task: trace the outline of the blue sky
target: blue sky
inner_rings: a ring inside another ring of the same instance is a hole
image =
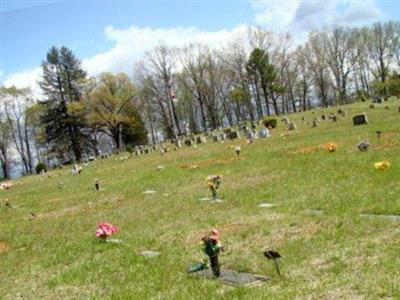
[[[90,75],[95,75],[102,71],[130,71],[135,61],[140,59],[145,51],[150,49],[160,42],[177,46],[181,46],[190,42],[202,42],[211,46],[222,46],[236,33],[245,32],[244,25],[261,26],[276,31],[288,31],[295,37],[304,36],[311,30],[337,23],[353,26],[358,26],[386,20],[400,20],[400,1],[356,0],[333,0],[329,1],[317,0],[310,1],[298,0],[277,1],[247,0],[164,1],[160,0],[138,1],[77,1],[18,1],[0,0],[1,24],[1,51],[0,74],[4,85],[32,85],[38,75],[40,65],[49,47],[64,45],[72,49],[77,56],[81,58]]]

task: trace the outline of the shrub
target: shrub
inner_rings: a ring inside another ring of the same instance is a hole
[[[277,119],[275,118],[269,117],[267,117],[262,120],[263,125],[266,127],[276,128],[277,124]]]
[[[130,153],[133,153],[134,151],[134,146],[131,144],[127,144],[125,148],[126,151]]]
[[[37,174],[40,174],[42,171],[47,172],[47,168],[46,164],[43,163],[39,163],[37,164],[35,169]]]

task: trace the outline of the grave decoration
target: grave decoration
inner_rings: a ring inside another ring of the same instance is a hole
[[[367,140],[365,140],[361,142],[357,145],[357,147],[359,150],[360,151],[365,152],[363,151],[367,151],[370,145],[369,141]]]
[[[97,229],[95,233],[96,237],[100,239],[100,241],[105,242],[107,242],[107,238],[112,235],[118,232],[120,230],[116,226],[109,223],[103,222],[102,222],[98,224]]]
[[[99,191],[99,187],[100,183],[99,184],[99,179],[95,179],[95,187],[96,191]]]
[[[331,152],[331,153],[336,151],[337,149],[337,144],[335,143],[331,143],[333,142],[326,144],[325,146],[328,151]]]
[[[385,161],[376,162],[374,165],[375,167],[375,169],[382,170],[382,171],[386,170],[390,168],[390,162],[385,160]]]
[[[220,185],[222,182],[222,176],[220,175],[209,175],[206,179],[208,186],[212,194],[212,197],[214,201],[216,201],[218,197],[218,189]]]
[[[240,155],[241,148],[239,145],[235,147],[236,154],[239,155]]]
[[[210,261],[212,272],[215,277],[219,277],[221,273],[220,268],[219,259],[219,255],[221,251],[225,251],[220,241],[220,234],[218,230],[216,229],[212,229],[209,236],[206,235],[202,237],[202,241],[203,251],[208,257]]]
[[[280,270],[279,268],[278,259],[282,257],[281,256],[278,252],[270,250],[264,252],[264,256],[268,259],[272,259],[274,262],[278,275],[281,276]]]

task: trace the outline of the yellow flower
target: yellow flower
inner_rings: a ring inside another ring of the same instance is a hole
[[[329,143],[325,145],[327,150],[330,152],[335,152],[337,149],[337,144],[333,143]]]
[[[389,169],[390,165],[390,162],[388,161],[380,161],[382,162],[377,162],[374,164],[375,168],[381,170],[385,170]]]

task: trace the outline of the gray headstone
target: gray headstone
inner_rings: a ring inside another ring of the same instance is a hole
[[[193,145],[193,140],[191,139],[186,139],[184,142],[186,146],[190,146],[189,147]]]
[[[369,144],[368,140],[365,140],[363,141],[357,145],[357,147],[360,151],[364,152],[362,151],[367,151],[369,146],[371,145]]]
[[[260,129],[258,134],[259,136],[259,138],[267,138],[271,136],[270,131],[268,129],[264,128],[262,129]]]
[[[247,135],[247,139],[252,140],[256,138],[254,132],[252,131],[248,131],[246,137]]]
[[[290,131],[296,130],[297,128],[296,124],[293,122],[289,122],[288,124],[288,128],[286,128]]]
[[[367,116],[364,112],[363,114],[360,114],[353,117],[353,125],[359,125],[366,124],[368,123]]]
[[[217,135],[213,135],[213,140],[214,142],[218,142],[222,139],[219,138],[221,137]]]
[[[227,139],[227,135],[225,133],[221,133],[219,136],[221,141],[225,141]]]

